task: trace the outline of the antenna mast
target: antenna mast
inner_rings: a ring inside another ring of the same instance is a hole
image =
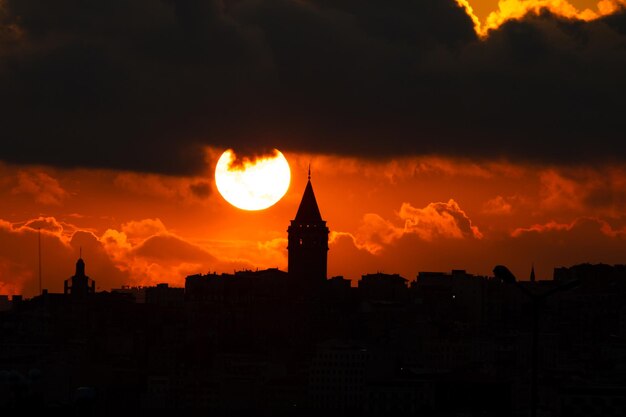
[[[38,231],[38,260],[39,280],[39,293],[41,296],[42,292],[42,274],[41,253],[41,229],[39,226]]]

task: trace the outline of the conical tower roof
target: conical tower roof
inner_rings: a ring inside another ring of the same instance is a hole
[[[318,223],[323,221],[314,193],[310,179],[309,179],[306,186],[305,190],[294,221],[300,223]]]

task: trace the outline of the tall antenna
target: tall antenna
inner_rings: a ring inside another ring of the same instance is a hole
[[[42,292],[42,276],[41,247],[41,229],[39,226],[38,231],[38,259],[39,279],[39,293],[41,296]]]
[[[312,179],[311,178],[311,167],[309,162],[308,169],[308,180]]]

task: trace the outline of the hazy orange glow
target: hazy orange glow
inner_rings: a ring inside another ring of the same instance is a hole
[[[289,165],[283,154],[275,148],[273,157],[268,156],[251,160],[245,157],[239,166],[233,166],[237,158],[233,150],[226,150],[221,156],[216,164],[215,177],[216,185],[221,195],[230,203],[236,207],[246,210],[263,210],[273,205],[283,197],[288,190],[291,176]]]
[[[419,271],[461,269],[488,275],[496,264],[505,264],[522,279],[526,278],[533,262],[539,278],[550,278],[554,267],[584,262],[622,263],[626,242],[626,168],[621,166],[593,167],[536,166],[499,160],[477,161],[438,157],[408,157],[376,161],[359,158],[288,153],[293,183],[283,198],[266,210],[248,211],[237,210],[220,196],[211,175],[222,152],[207,148],[207,171],[191,178],[101,170],[52,169],[44,167],[0,165],[0,289],[0,293],[34,295],[38,289],[37,232],[41,228],[43,286],[54,292],[62,291],[63,280],[71,276],[81,246],[87,272],[101,290],[127,285],[153,285],[163,281],[180,287],[188,274],[275,267],[287,270],[286,229],[297,210],[306,182],[309,162],[312,167],[312,181],[321,212],[330,229],[329,276],[342,275],[356,282],[362,274],[376,272],[398,273],[412,280]]]
[[[497,10],[491,11],[486,17],[481,20],[475,12],[470,0],[456,0],[457,4],[463,7],[474,23],[475,32],[481,37],[487,37],[490,30],[496,29],[507,21],[521,18],[529,13],[538,14],[542,11],[546,10],[556,15],[569,19],[574,19],[588,21],[613,13],[621,7],[626,6],[626,0],[600,0],[596,6],[597,11],[590,8],[579,9],[570,2],[566,0],[500,0],[497,4]]]
[[[538,278],[550,278],[554,268],[585,262],[623,263],[626,250],[626,169],[618,105],[624,85],[622,76],[624,0],[464,0],[421,10],[418,3],[401,7],[366,7],[357,2],[339,4],[284,2],[228,8],[222,12],[207,8],[162,6],[146,16],[142,7],[131,8],[116,28],[131,35],[121,40],[117,32],[100,30],[125,5],[116,3],[96,16],[89,7],[64,7],[51,14],[45,10],[0,0],[0,54],[5,85],[5,148],[0,173],[0,294],[35,295],[39,289],[39,246],[43,287],[52,292],[62,292],[64,280],[71,276],[81,249],[87,272],[100,291],[125,285],[184,284],[186,275],[260,268],[287,268],[287,229],[299,206],[311,164],[316,200],[329,229],[328,276],[342,275],[356,283],[361,275],[378,271],[414,279],[419,272],[461,269],[486,276],[500,263],[524,280],[533,264]],[[197,27],[189,32],[188,21],[198,11]],[[253,152],[246,158],[225,146]],[[152,23],[127,26],[144,16]],[[95,145],[86,149],[81,138],[89,138]],[[335,39],[332,49],[323,47],[327,39]]]

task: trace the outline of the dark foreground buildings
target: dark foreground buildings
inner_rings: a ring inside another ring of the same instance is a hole
[[[309,181],[297,213],[289,228],[289,272],[274,269],[188,276],[184,290],[163,284],[148,288],[128,288],[96,293],[81,258],[64,294],[45,293],[30,300],[0,298],[0,404],[2,415],[26,415],[40,411],[82,415],[110,416],[114,413],[141,415],[288,416],[528,416],[533,408],[531,390],[535,385],[537,416],[626,416],[626,266],[586,265],[555,269],[554,281],[518,281],[498,267],[494,277],[473,276],[459,269],[447,273],[421,272],[414,280],[382,273],[364,275],[356,288],[342,277],[326,278],[328,234]]]

